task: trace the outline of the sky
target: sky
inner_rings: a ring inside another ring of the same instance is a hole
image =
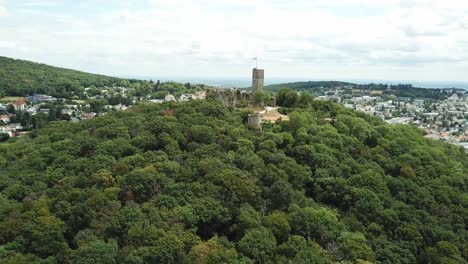
[[[0,56],[30,60],[57,66],[116,76],[129,76],[219,78],[248,78],[255,63],[251,58],[259,57],[259,67],[265,69],[266,78],[291,78],[333,80],[360,79],[468,82],[468,0],[174,0],[0,0]]]

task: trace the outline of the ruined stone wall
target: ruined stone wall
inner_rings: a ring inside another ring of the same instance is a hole
[[[242,107],[251,106],[255,105],[255,92],[246,90],[234,89],[210,89],[206,91],[208,96],[213,96],[220,99],[223,103],[224,106],[229,107]],[[265,104],[271,106],[276,106],[276,97],[271,97],[270,101]],[[256,106],[265,106],[263,103]]]
[[[248,106],[249,105],[253,103],[253,93],[250,91],[241,90],[237,89],[212,89],[207,91],[210,96],[215,96],[219,98],[223,103],[224,106],[229,107],[236,107],[245,102]]]

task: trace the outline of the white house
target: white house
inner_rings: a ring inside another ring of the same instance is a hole
[[[14,109],[17,111],[24,111],[26,107],[26,102],[22,100],[17,100],[14,104],[13,102]]]
[[[179,101],[185,102],[188,101],[193,98],[193,94],[183,94],[179,97]]]
[[[167,102],[174,101],[176,101],[176,98],[173,96],[175,95],[169,94],[167,95],[166,95],[164,100]]]
[[[0,121],[1,121],[6,124],[7,123],[11,122],[10,121],[10,117],[7,115],[0,115]]]

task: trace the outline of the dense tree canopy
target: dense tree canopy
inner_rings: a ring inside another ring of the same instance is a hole
[[[424,138],[418,129],[405,125],[392,126],[366,115],[348,110],[331,103],[298,96],[284,108],[291,120],[263,125],[263,131],[250,131],[244,125],[248,112],[223,107],[221,103],[211,100],[136,106],[128,111],[111,113],[82,123],[52,122],[25,138],[12,139],[0,144],[0,258],[2,263],[331,263],[379,262],[386,263],[466,263],[468,257],[466,224],[468,220],[468,155],[461,149]]]

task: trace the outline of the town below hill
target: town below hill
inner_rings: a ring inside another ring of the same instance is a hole
[[[409,85],[389,85],[377,84],[361,85],[339,82],[300,82],[267,86],[271,90],[279,91],[285,87],[300,93],[306,92],[311,93],[319,100],[327,100],[342,104],[346,107],[377,117],[391,124],[411,124],[425,131],[426,137],[443,140],[463,147],[468,150],[468,93],[462,89],[432,89],[416,88]]]
[[[126,110],[136,104],[145,102],[150,103],[156,103],[197,100],[206,98],[206,87],[202,85],[193,86],[188,84],[149,82],[150,88],[135,87],[129,86],[125,87],[119,86],[87,87],[83,89],[83,93],[72,98],[57,98],[50,95],[40,94],[35,94],[26,97],[18,96],[7,96],[0,98],[0,133],[6,133],[10,137],[20,136],[34,129],[43,127],[48,123],[52,121],[62,121],[77,122],[92,119],[97,116],[101,116],[113,111],[119,111]]]

